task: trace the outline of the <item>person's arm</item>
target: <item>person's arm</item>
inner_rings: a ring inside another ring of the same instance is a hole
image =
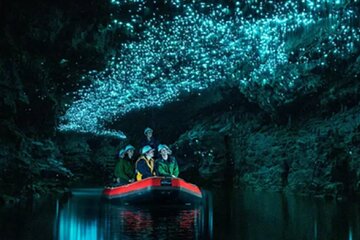
[[[171,159],[173,160],[173,169],[172,174],[174,177],[178,177],[179,175],[179,168],[177,162],[175,158]]]
[[[161,176],[158,170],[159,168],[159,164],[160,160],[158,158],[156,161],[155,159],[154,165],[154,169],[156,176]]]
[[[142,174],[142,178],[145,178],[153,176],[150,170],[150,169],[146,163],[147,162],[143,159],[142,159],[138,161],[137,166],[137,171],[138,171]]]
[[[116,177],[121,181],[127,182],[133,177],[129,177],[128,175],[128,172],[127,165],[124,159],[121,159],[118,163],[116,169]]]
[[[130,162],[126,164],[127,165],[123,167],[125,167],[125,173],[129,181],[130,180],[134,178],[134,169],[131,163]]]
[[[165,163],[163,162],[159,162],[157,166],[157,171],[159,176],[161,176],[170,177],[171,175],[168,171],[168,169]]]

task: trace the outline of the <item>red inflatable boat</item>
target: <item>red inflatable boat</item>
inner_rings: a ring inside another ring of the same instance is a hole
[[[106,187],[103,192],[104,197],[113,201],[118,201],[122,203],[129,204],[163,203],[166,204],[185,204],[187,205],[200,203],[203,197],[202,193],[197,186],[186,182],[182,179],[178,178],[152,177],[137,182],[115,187]]]

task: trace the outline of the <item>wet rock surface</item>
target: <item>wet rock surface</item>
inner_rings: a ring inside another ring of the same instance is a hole
[[[102,186],[111,182],[113,178],[113,172],[116,162],[118,159],[117,154],[120,148],[124,146],[125,143],[116,139],[112,139],[90,136],[84,136],[76,134],[68,135],[57,136],[57,143],[62,154],[64,165],[73,172],[74,176],[71,180],[72,185],[91,185]]]
[[[2,142],[2,151],[1,174],[0,183],[2,187],[3,199],[4,203],[13,203],[28,200],[34,200],[50,193],[57,193],[65,190],[68,185],[67,183],[73,175],[71,171],[66,168],[63,164],[60,152],[56,145],[50,140],[44,140],[42,139],[36,140],[25,137],[23,137],[17,146],[10,145],[6,142]]]
[[[64,166],[63,159],[55,140],[58,115],[63,111],[70,98],[65,94],[79,87],[80,75],[92,68],[100,67],[104,60],[111,52],[113,46],[109,41],[109,36],[113,33],[104,30],[108,19],[107,11],[108,5],[102,1],[79,1],[72,3],[33,1],[35,2],[4,1],[0,2],[0,46],[1,50],[0,63],[0,136],[1,145],[0,150],[0,194],[4,202],[12,202],[18,199],[34,198],[66,188],[70,179],[73,175],[69,169]]]
[[[210,117],[205,121],[200,121],[190,130],[185,133],[174,144],[180,151],[190,153],[189,158],[194,160],[194,168],[198,170],[199,176],[216,184],[225,182],[227,177],[230,177],[233,184],[239,187],[260,190],[281,191],[283,190],[299,194],[308,194],[335,197],[339,196],[359,194],[359,154],[358,145],[360,124],[359,105],[350,109],[341,111],[324,118],[318,116],[310,118],[294,119],[285,124],[274,122],[265,114],[245,114],[241,112],[228,112]]]

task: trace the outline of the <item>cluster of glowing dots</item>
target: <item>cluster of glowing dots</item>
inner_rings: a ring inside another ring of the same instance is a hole
[[[118,6],[129,4],[138,3],[138,4],[142,4],[148,1],[144,0],[111,0],[111,3]],[[175,6],[180,7],[181,3],[181,0],[155,0],[154,3],[159,2],[170,3],[174,5]]]
[[[351,22],[359,20],[357,14],[350,9],[337,9],[336,4],[342,4],[342,0],[330,1],[318,1],[315,5],[308,1],[287,1],[280,3],[268,1],[266,5],[272,4],[273,8],[271,12],[265,10],[265,5],[256,1],[247,0],[248,9],[253,10],[254,17],[242,11],[244,2],[235,4],[235,8],[230,10],[227,6],[202,3],[199,7],[212,10],[205,13],[191,3],[182,4],[183,13],[176,16],[171,20],[159,22],[155,18],[143,23],[146,30],[139,35],[137,41],[128,42],[121,45],[118,56],[109,60],[107,68],[102,71],[92,71],[82,78],[91,79],[92,84],[77,91],[73,103],[62,118],[62,122],[58,129],[62,131],[72,131],[126,138],[120,130],[105,129],[105,125],[119,119],[130,111],[162,106],[166,103],[179,100],[183,96],[190,93],[201,94],[201,91],[211,86],[224,84],[236,86],[249,98],[255,98],[251,93],[251,88],[257,87],[276,86],[280,89],[280,96],[284,101],[297,91],[298,87],[304,85],[300,76],[301,72],[309,63],[324,67],[330,55],[333,59],[344,57],[356,51],[360,41],[359,27],[352,27]],[[311,59],[306,53],[305,47],[291,48],[288,44],[314,29],[323,29],[322,44],[317,44],[318,59]],[[117,5],[127,2],[143,4],[143,1],[120,1],[111,1]],[[320,6],[327,6],[335,7],[327,11],[319,11]],[[297,52],[296,60],[288,60]],[[178,5],[181,1],[172,1]],[[301,3],[302,10],[298,10]]]

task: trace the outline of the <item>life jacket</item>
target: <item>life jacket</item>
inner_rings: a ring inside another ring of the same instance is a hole
[[[156,174],[154,170],[154,159],[152,159],[152,158],[148,160],[145,156],[142,156],[136,161],[135,166],[136,180],[138,181],[142,180],[142,175],[144,175],[140,173],[137,169],[137,165],[140,160],[145,160],[146,163],[149,168],[151,173],[152,173],[153,176],[157,175]]]

